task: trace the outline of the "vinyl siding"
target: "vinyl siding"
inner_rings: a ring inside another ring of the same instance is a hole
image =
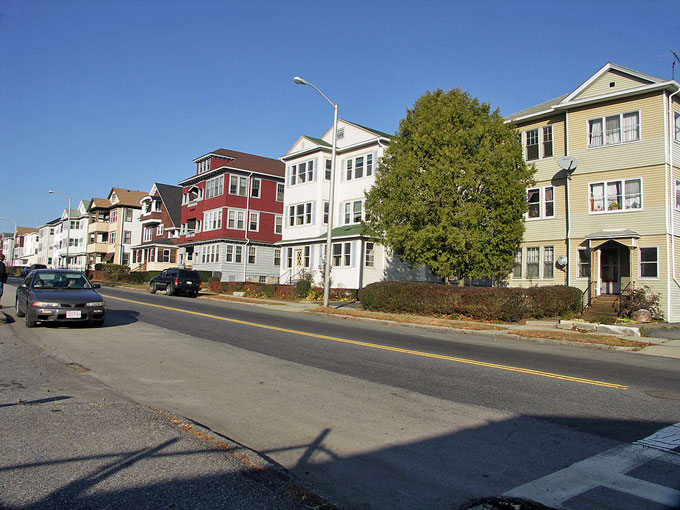
[[[585,107],[568,113],[570,155],[576,157],[579,163],[578,173],[618,169],[664,163],[664,128],[662,94],[650,94],[641,98],[609,102],[597,107]],[[588,148],[588,120],[633,111],[640,111],[640,140],[616,145]]]
[[[536,173],[533,177],[538,181],[550,180],[560,169],[556,162],[557,158],[566,154],[565,141],[565,115],[561,114],[530,123],[524,124],[517,124],[516,129],[522,133],[523,156],[526,158],[526,136],[525,132],[534,129],[539,129],[539,142],[541,154],[542,154],[542,133],[541,128],[550,124],[553,129],[553,156],[536,160],[529,161],[528,164],[534,164],[536,168]]]
[[[581,99],[637,87],[650,84],[650,81],[639,79],[629,75],[625,75],[617,71],[611,70],[597,79],[578,95],[573,99]],[[609,86],[612,82],[616,83],[614,87]]]
[[[641,234],[661,234],[665,232],[664,169],[661,165],[656,167],[635,168],[611,172],[601,172],[582,175],[575,173],[572,179],[570,188],[571,202],[570,214],[572,225],[571,231],[573,237],[584,237],[589,234],[602,230],[632,229]],[[642,178],[642,209],[607,213],[590,213],[589,184],[610,180],[637,178]]]
[[[525,287],[538,286],[561,285],[566,284],[566,270],[560,269],[553,262],[553,279],[548,279],[544,278],[543,257],[543,247],[550,246],[554,247],[554,262],[556,262],[558,257],[567,255],[565,237],[554,237],[551,239],[547,238],[539,242],[524,242],[521,244],[522,252],[522,278],[514,278],[511,272],[508,278],[507,282],[510,287]],[[536,279],[530,279],[526,278],[527,247],[540,247],[539,264],[539,272],[540,278]]]
[[[524,241],[529,242],[541,241],[545,239],[553,239],[558,235],[562,235],[564,240],[566,237],[566,192],[565,179],[553,181],[540,181],[533,187],[537,187],[541,188],[541,198],[543,201],[544,195],[543,188],[547,186],[553,186],[554,206],[554,218],[529,219],[525,219],[525,228]]]

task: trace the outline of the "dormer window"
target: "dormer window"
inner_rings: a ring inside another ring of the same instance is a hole
[[[200,190],[197,186],[192,186],[187,192],[186,197],[187,203],[190,203],[199,200]]]
[[[198,172],[199,174],[207,172],[210,170],[210,158],[208,158],[203,160],[198,163]]]

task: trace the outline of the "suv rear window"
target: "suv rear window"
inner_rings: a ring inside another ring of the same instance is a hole
[[[195,280],[201,280],[197,271],[187,270],[179,270],[179,278]]]

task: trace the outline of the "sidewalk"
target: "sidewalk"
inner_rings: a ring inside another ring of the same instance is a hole
[[[0,508],[10,510],[68,508],[189,508],[194,509],[231,508],[304,510],[311,508],[328,509],[332,507],[300,485],[283,469],[256,453],[194,423],[143,407],[117,394],[86,374],[82,367],[65,365],[45,356],[15,335],[11,326],[0,322],[0,490]]]
[[[330,303],[329,309],[323,309],[318,302],[299,301],[293,302],[253,298],[237,297],[219,294],[203,294],[201,299],[236,303],[298,313],[313,313],[341,317],[348,319],[376,322],[405,327],[413,327],[453,331],[470,334],[489,335],[500,338],[519,339],[529,341],[584,346],[603,349],[623,350],[638,354],[680,358],[680,324],[664,324],[640,325],[649,336],[633,338],[621,335],[622,342],[629,340],[652,345],[641,347],[612,346],[588,342],[588,336],[594,336],[589,333],[570,332],[558,329],[558,320],[529,320],[524,324],[496,324],[432,318],[427,318],[405,315],[390,314],[360,310],[355,311],[355,303],[339,302]],[[608,333],[607,336],[619,336]]]

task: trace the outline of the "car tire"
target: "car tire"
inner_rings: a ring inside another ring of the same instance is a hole
[[[198,293],[196,292],[192,292],[188,295],[192,298],[196,298],[198,295]]]
[[[169,296],[176,294],[175,288],[170,284],[168,284],[166,288],[166,294]]]
[[[25,315],[23,311],[21,311],[18,300],[18,297],[15,301],[15,308],[16,316],[19,317],[24,317],[24,315]]]
[[[36,326],[37,324],[37,320],[33,318],[31,313],[30,310],[27,310],[25,315],[26,325],[27,328],[32,328]]]
[[[149,292],[152,294],[154,294],[158,291],[157,290],[155,283],[152,283],[151,282]]]

